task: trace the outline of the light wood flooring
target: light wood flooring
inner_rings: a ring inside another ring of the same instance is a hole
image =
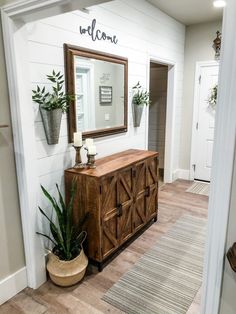
[[[123,313],[100,299],[104,294],[147,250],[153,246],[156,241],[173,225],[178,218],[185,214],[189,214],[201,217],[207,217],[208,197],[191,193],[187,193],[186,189],[191,185],[190,181],[178,180],[173,183],[162,186],[159,195],[159,210],[158,221],[147,230],[108,265],[104,269],[101,273],[91,274],[87,275],[81,284],[68,288],[60,288],[54,285],[49,281],[36,290],[27,288],[6,303],[0,306],[0,314],[15,314],[25,313],[34,314],[51,314],[78,313],[82,314],[111,313]],[[200,310],[200,290],[187,313],[190,314],[199,314]]]

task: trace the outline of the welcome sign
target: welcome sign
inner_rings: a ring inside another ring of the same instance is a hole
[[[116,36],[117,35],[109,35],[99,29],[96,28],[96,19],[93,19],[91,25],[90,25],[86,28],[82,28],[84,27],[80,26],[80,33],[81,35],[86,34],[88,34],[91,38],[93,41],[100,40],[109,41],[114,44],[117,44],[118,40]]]

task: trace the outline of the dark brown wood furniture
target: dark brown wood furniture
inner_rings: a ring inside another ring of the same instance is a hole
[[[100,159],[96,161],[97,169],[82,169],[82,170],[71,168],[65,171],[65,178],[66,198],[69,199],[71,186],[74,176],[77,180],[77,191],[74,204],[73,215],[75,223],[89,211],[89,217],[87,227],[88,238],[87,245],[87,254],[91,262],[96,262],[101,270],[104,263],[128,241],[143,229],[153,220],[157,221],[158,197],[158,153],[149,151],[137,150],[132,149]]]

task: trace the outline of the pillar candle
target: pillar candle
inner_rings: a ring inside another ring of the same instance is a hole
[[[82,142],[82,132],[75,132],[74,135],[74,145],[75,147],[79,147],[83,145]]]
[[[91,138],[87,138],[85,141],[85,145],[88,149],[89,146],[93,146],[94,142],[93,144],[93,139]]]
[[[92,146],[88,146],[88,154],[91,155],[96,155],[96,146],[94,145],[90,145]]]

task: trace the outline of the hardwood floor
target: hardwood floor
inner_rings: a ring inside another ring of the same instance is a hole
[[[49,281],[36,290],[27,288],[16,296],[0,307],[0,314],[16,314],[25,313],[33,314],[51,314],[78,313],[82,314],[111,313],[123,313],[100,299],[102,296],[147,250],[153,246],[156,241],[173,225],[178,218],[185,214],[189,214],[201,217],[207,217],[208,197],[191,193],[187,193],[186,189],[191,185],[190,181],[178,180],[173,183],[162,186],[159,196],[159,209],[158,222],[155,223],[109,264],[104,269],[101,273],[91,274],[91,273],[86,276],[82,283],[69,288],[61,288],[54,285]],[[200,306],[200,290],[187,313],[188,314],[198,314]]]

